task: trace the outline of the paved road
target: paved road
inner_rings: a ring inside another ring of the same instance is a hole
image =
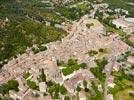
[[[87,19],[87,15],[85,15],[82,17],[81,18],[78,22],[75,23],[77,24],[74,24],[72,29],[70,33],[69,31],[70,34],[66,37],[67,40],[71,39],[74,35],[74,34],[82,32],[81,31],[81,26],[80,28],[81,23],[85,20],[86,17]]]

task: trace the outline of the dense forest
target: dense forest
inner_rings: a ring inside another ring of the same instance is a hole
[[[34,44],[39,44],[39,45],[53,41],[59,40],[68,34],[63,30],[55,27],[54,28],[54,24],[60,24],[63,22],[65,22],[65,19],[55,13],[50,7],[53,7],[51,3],[41,3],[40,0],[36,1],[37,0],[0,0],[0,44],[0,56],[1,66],[5,63],[6,63],[8,59],[9,59],[17,54],[25,52],[26,48],[29,47],[30,47]],[[52,22],[52,25],[47,26],[46,23],[46,22],[50,22],[50,25]]]

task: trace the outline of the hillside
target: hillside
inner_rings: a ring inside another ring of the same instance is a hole
[[[51,3],[43,3],[39,0],[38,1],[34,0],[1,0],[0,3],[0,24],[1,22],[0,29],[0,61],[2,61],[2,63],[6,63],[7,61],[7,59],[9,59],[17,54],[25,52],[25,51],[27,47],[31,47],[33,44],[37,44],[41,45],[41,44],[50,42],[58,40],[68,34],[63,30],[55,27],[54,28],[54,24],[60,24],[63,22],[65,22],[65,19],[55,13],[52,8],[46,8],[49,7],[53,7]],[[51,25],[46,26],[46,24],[48,21]]]

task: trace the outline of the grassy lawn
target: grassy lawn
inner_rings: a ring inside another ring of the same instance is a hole
[[[128,95],[130,94],[127,92],[132,91],[134,91],[134,90],[130,89],[126,89],[122,91],[121,91],[116,94],[115,93],[115,98],[113,99],[118,100],[133,100],[134,98],[134,97]]]
[[[66,65],[63,61],[62,64],[60,61],[58,65],[59,65],[62,72],[64,76],[66,76],[73,73],[75,71],[79,70],[80,68],[84,69],[88,67],[87,66],[86,63],[84,63],[78,64],[76,59],[69,59],[67,64]]]
[[[80,64],[76,64],[74,65],[68,65],[66,68],[62,69],[63,76],[64,75],[66,76],[74,72],[75,71],[80,70],[78,69],[82,68],[82,65]]]
[[[130,86],[134,89],[134,82],[124,79],[122,82]]]

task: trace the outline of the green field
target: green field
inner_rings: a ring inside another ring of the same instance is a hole
[[[121,71],[117,72],[114,72],[113,75],[115,77],[114,82],[116,85],[115,84],[114,88],[109,88],[108,92],[109,90],[109,93],[113,94],[115,100],[121,100],[119,99],[124,100],[132,100],[133,97],[134,99],[133,92],[131,96],[129,93],[129,89],[130,90],[134,91],[134,83],[133,85],[134,82],[133,77],[129,76],[125,74]]]
[[[129,95],[130,90],[131,91],[134,91],[134,86],[133,82],[125,79],[121,82],[124,83],[126,83],[124,84],[129,86],[131,87],[127,87],[123,89],[123,90],[116,93],[114,97],[115,100],[120,100],[118,99],[125,100],[133,100],[134,96]]]
[[[125,89],[125,90],[118,92],[115,96],[115,100],[133,100],[134,98],[134,97],[130,96],[128,92],[130,91],[134,91],[131,89]]]
[[[129,4],[131,2],[133,2],[134,4],[134,0],[102,0],[105,2],[109,4],[111,8],[121,8],[129,11],[130,14],[133,18],[134,16],[134,6]]]

